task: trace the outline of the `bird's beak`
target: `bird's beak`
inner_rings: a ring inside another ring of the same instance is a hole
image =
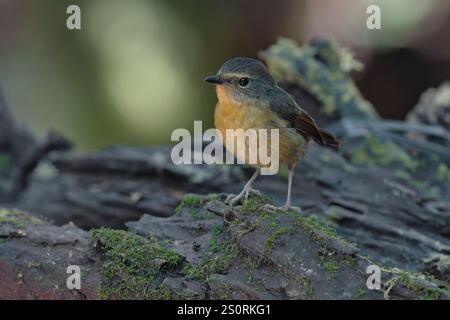
[[[219,76],[209,76],[205,78],[204,81],[215,84],[223,84],[224,82],[224,80]]]

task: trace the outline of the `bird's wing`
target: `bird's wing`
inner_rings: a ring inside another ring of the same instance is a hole
[[[311,117],[305,110],[301,109],[289,94],[281,88],[277,87],[270,94],[271,98],[270,105],[272,112],[274,112],[280,117],[288,122],[292,128],[294,128],[306,138],[312,138],[317,143],[324,146],[324,139],[321,131]]]

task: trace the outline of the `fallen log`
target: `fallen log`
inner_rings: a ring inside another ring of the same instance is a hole
[[[269,198],[251,198],[236,208],[225,206],[222,193],[238,192],[254,169],[246,166],[174,165],[170,160],[170,147],[143,148],[120,146],[89,153],[66,151],[68,144],[64,138],[51,138],[39,143],[16,123],[0,99],[0,156],[8,159],[9,166],[0,167],[0,221],[0,281],[6,284],[0,291],[0,297],[35,298],[165,299],[169,298],[214,299],[226,298],[321,299],[413,299],[447,299],[450,273],[450,173],[446,151],[440,143],[448,137],[448,132],[429,123],[419,128],[420,134],[438,136],[438,140],[416,139],[407,133],[419,126],[380,121],[372,107],[357,92],[339,56],[328,50],[342,50],[328,43],[312,43],[315,55],[291,53],[298,50],[290,43],[279,56],[276,49],[265,51],[265,59],[272,59],[280,82],[298,101],[319,114],[318,121],[340,135],[342,147],[338,153],[311,145],[306,157],[296,168],[293,191],[293,204],[302,208],[303,214],[277,212],[270,214],[260,208],[268,200],[280,205],[284,200],[287,182],[286,172],[259,178],[254,186]],[[308,67],[319,68],[324,80],[336,75],[341,85],[335,88],[333,82],[326,81],[313,88],[297,79]],[[68,265],[78,265],[84,273],[81,290],[67,289]],[[377,265],[382,272],[382,285],[379,290],[369,290],[366,285],[368,265]],[[336,99],[346,87],[352,92],[351,100]],[[285,66],[306,68],[283,73]],[[290,63],[280,63],[280,59],[288,59]]]

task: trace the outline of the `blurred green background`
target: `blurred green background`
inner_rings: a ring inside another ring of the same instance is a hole
[[[75,142],[79,149],[95,149],[115,144],[148,145],[169,143],[172,130],[181,127],[192,129],[194,120],[203,120],[205,127],[213,127],[213,112],[216,99],[213,89],[202,81],[204,76],[215,73],[225,60],[235,56],[255,56],[258,51],[268,47],[280,36],[291,37],[301,44],[313,36],[331,34],[339,41],[351,47],[367,66],[365,71],[355,76],[359,87],[367,98],[373,102],[383,116],[391,118],[402,118],[416,103],[421,92],[450,78],[450,1],[444,0],[417,1],[413,0],[379,1],[349,0],[297,1],[177,0],[87,0],[83,1],[49,0],[0,0],[0,82],[11,110],[17,118],[41,136],[50,128],[59,131]],[[66,9],[71,3],[81,6],[82,31],[71,31],[66,28]],[[378,4],[382,11],[382,30],[368,30],[366,26],[366,9],[369,4]]]

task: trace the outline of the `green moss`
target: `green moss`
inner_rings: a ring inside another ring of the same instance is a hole
[[[314,288],[309,278],[305,276],[301,276],[297,278],[298,283],[300,284],[303,290],[303,292],[302,297],[306,299],[311,298],[313,297],[314,293]]]
[[[406,171],[397,169],[398,170],[394,170],[394,175],[399,178],[407,180],[411,180],[411,174]]]
[[[320,221],[312,216],[310,217],[306,217],[293,212],[288,212],[289,215],[295,218],[297,227],[301,228],[312,240],[317,242],[321,246],[323,247],[318,257],[320,261],[320,265],[332,278],[336,277],[337,273],[342,265],[353,266],[357,259],[349,255],[343,254],[336,252],[334,248],[330,248],[327,244],[323,242],[323,237],[318,235],[319,232],[328,237],[340,242],[344,245],[350,245],[355,246],[355,245],[338,234],[337,235],[336,229],[329,225]]]
[[[197,265],[193,266],[189,266],[184,270],[186,277],[192,279],[197,280],[205,284],[209,278],[213,274],[222,273],[226,271],[235,260],[238,254],[238,250],[234,244],[227,242],[222,244],[220,252],[215,253],[211,252],[207,253],[203,258],[201,263]]]
[[[335,228],[328,224],[323,222],[325,221],[320,221],[312,216],[308,217],[300,215],[294,212],[288,212],[291,216],[295,218],[297,225],[303,229],[308,235],[312,236],[313,240],[316,240],[314,231],[318,231],[329,237],[342,242],[346,244],[350,244],[350,242],[341,236],[337,233]]]
[[[355,299],[362,300],[366,298],[367,294],[367,290],[362,288],[359,288],[356,293],[355,295]]]
[[[330,277],[334,279],[336,276],[340,268],[340,266],[338,262],[334,259],[332,258],[328,258],[330,259],[324,260],[320,263],[320,267],[324,269],[329,275]]]
[[[224,227],[220,225],[214,225],[210,230],[210,232],[212,236],[210,242],[209,241],[209,246],[213,253],[214,252],[221,252],[225,250],[226,242],[221,241],[220,242],[219,237],[224,231]]]
[[[201,204],[201,199],[203,198],[199,195],[191,194],[185,194],[180,204],[176,207],[175,212],[176,214],[180,214],[183,209],[189,207],[187,208],[192,208],[197,206]]]
[[[200,205],[203,201],[204,197],[200,196],[201,195],[190,194],[186,194],[183,198],[181,205],[184,207],[194,207]]]
[[[131,299],[135,298],[154,299],[163,299],[168,298],[167,288],[161,287],[162,276],[169,274],[177,269],[183,262],[183,258],[175,252],[164,247],[154,238],[147,239],[138,235],[128,232],[120,230],[114,230],[106,228],[92,230],[93,239],[99,243],[101,248],[105,253],[106,259],[102,269],[102,278],[101,285],[99,289],[99,296],[103,299]]]
[[[268,235],[264,242],[264,254],[267,255],[280,243],[280,239],[284,236],[294,234],[298,228],[303,230],[312,240],[318,243],[322,248],[319,258],[321,267],[329,273],[331,277],[335,277],[341,265],[354,266],[356,259],[352,256],[336,252],[335,248],[329,247],[329,244],[325,241],[324,236],[331,238],[345,245],[356,246],[352,242],[348,241],[337,233],[335,228],[330,225],[312,216],[307,217],[294,211],[289,211],[285,213],[281,212],[276,215],[272,214],[264,216],[263,219],[269,222],[264,232]],[[280,225],[278,218],[282,215],[287,215],[293,219],[292,223],[285,226]],[[260,207],[261,203],[251,204],[256,206]]]
[[[201,220],[210,217],[215,216],[207,211],[203,210],[202,206],[207,202],[215,200],[219,198],[218,194],[201,195],[193,194],[186,194],[181,202],[175,210],[175,214],[180,214],[184,208],[190,208],[191,215],[193,220]]]
[[[426,280],[433,283],[439,282],[430,274],[425,274],[418,272],[412,272],[401,270],[397,268],[391,268],[383,267],[382,270],[386,272],[390,273],[395,276],[389,280],[385,284],[386,288],[388,283],[401,284],[408,289],[412,291],[420,298],[427,300],[436,300],[444,298],[449,294],[450,288],[446,285],[443,287],[436,287],[426,284]]]
[[[197,210],[193,208],[191,212],[192,221],[193,220],[202,220],[207,219],[213,217],[214,217],[214,215],[208,211],[204,210]]]
[[[302,222],[303,226],[302,227],[305,232],[322,247],[318,254],[320,267],[326,271],[333,280],[336,277],[338,272],[343,265],[353,268],[357,262],[357,258],[354,256],[342,253],[338,251],[333,247],[330,247],[328,243],[324,242],[322,237],[317,235],[315,231],[319,231],[323,234],[337,241],[342,243],[342,245],[349,245],[356,248],[356,245],[337,234],[334,228],[326,224],[323,224],[311,218],[306,218],[307,221]]]
[[[214,282],[218,287],[222,289],[214,292],[215,298],[215,299],[220,300],[231,300],[235,299],[233,294],[235,291],[233,287],[230,283],[227,283],[217,275],[211,275],[210,280]]]
[[[168,288],[163,284],[159,286],[157,296],[160,300],[172,300],[173,298],[172,292],[171,292],[169,288]]]
[[[285,235],[289,235],[294,233],[297,227],[293,226],[282,227],[275,223],[273,224],[272,225],[273,233],[265,239],[264,246],[264,254],[266,255],[270,253],[279,242],[281,237]]]
[[[262,216],[269,214],[265,211],[261,210],[261,208],[264,204],[271,203],[270,198],[265,195],[261,194],[259,195],[251,195],[248,199],[244,200],[242,206],[238,207],[237,210],[240,214],[257,213],[258,213]]]
[[[292,83],[304,88],[318,99],[324,107],[325,112],[331,115],[342,115],[346,117],[369,119],[375,119],[379,117],[373,106],[363,98],[351,78],[347,73],[351,70],[357,70],[361,69],[361,64],[352,58],[351,52],[340,45],[335,41],[329,38],[316,38],[301,47],[297,46],[296,42],[282,37],[278,42],[262,53],[265,61],[272,75],[281,83]]]
[[[186,272],[186,276],[189,278],[201,281],[202,282],[206,282],[210,275],[225,272],[236,258],[235,251],[232,246],[229,246],[226,251],[221,254],[207,257],[198,265],[191,268]]]
[[[222,273],[226,271],[235,260],[238,254],[238,250],[235,244],[223,237],[225,232],[224,227],[220,225],[216,225],[211,228],[211,238],[209,242],[209,247],[204,254],[201,262],[197,265],[187,265],[184,270],[187,278],[197,280],[203,283],[206,283],[212,274]]]
[[[421,190],[429,192],[430,190],[428,189],[429,185],[424,181],[414,180],[416,179],[411,179],[409,182],[413,187],[419,190]]]
[[[364,164],[369,163],[370,158],[369,157],[368,153],[365,150],[361,149],[357,149],[353,151],[351,159],[351,163],[359,165],[360,164]]]
[[[446,296],[449,291],[449,287],[441,288],[437,288],[429,287],[424,285],[419,281],[424,280],[436,281],[432,276],[428,276],[424,274],[417,272],[411,272],[401,271],[399,274],[399,282],[406,286],[410,290],[414,291],[417,294],[423,296],[423,299],[428,300],[437,300],[442,298]]]
[[[439,181],[444,181],[442,182],[449,180],[450,174],[449,175],[449,170],[446,164],[444,163],[440,163],[438,167],[437,173],[437,177]]]
[[[357,174],[359,172],[358,168],[347,163],[345,163],[343,167],[345,171],[351,174]]]
[[[326,209],[325,216],[319,216],[317,220],[321,222],[323,224],[327,226],[327,228],[333,230],[330,232],[333,232],[334,236],[338,236],[336,232],[334,231],[335,229],[338,225],[338,221],[340,221],[340,208],[333,205],[332,205]]]
[[[249,256],[244,259],[245,263],[246,267],[247,265],[248,270],[246,273],[246,281],[247,283],[251,283],[253,280],[253,276],[255,272],[259,267],[261,265],[261,261],[257,261],[257,260],[250,256]]]
[[[330,223],[326,223],[320,219],[313,216],[308,216],[300,215],[294,211],[289,211],[285,213],[281,212],[276,215],[271,214],[263,217],[269,223],[264,232],[269,236],[265,239],[264,246],[264,253],[268,255],[280,242],[280,240],[283,236],[295,233],[298,228],[300,229],[321,247],[318,257],[320,262],[320,266],[333,278],[336,276],[340,268],[344,265],[353,267],[358,260],[353,256],[338,252],[334,247],[330,247],[329,243],[325,237],[330,238],[341,243],[344,246],[350,245],[356,248],[356,245],[339,235],[334,227]],[[277,220],[283,215],[287,215],[293,219],[292,223],[282,226]]]
[[[320,159],[325,162],[330,162],[332,159],[330,155],[326,153],[322,153],[321,155],[320,153]]]
[[[28,224],[40,224],[44,223],[42,220],[36,217],[15,209],[0,209],[0,224],[11,224],[18,227],[22,227]]]
[[[378,137],[372,136],[367,136],[365,142],[358,146],[352,151],[350,159],[353,164],[373,164],[385,167],[390,167],[394,165],[398,165],[411,172],[415,172],[423,167],[424,163],[421,161],[413,159],[410,155],[399,146],[391,142],[382,142]]]

